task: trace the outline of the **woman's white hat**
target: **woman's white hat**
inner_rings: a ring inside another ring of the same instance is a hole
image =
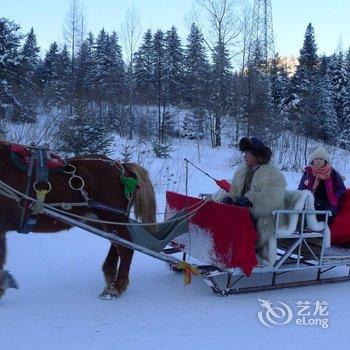
[[[328,153],[324,147],[320,146],[310,155],[310,163],[312,163],[316,158],[320,158],[325,160],[327,163],[331,163],[330,155]]]

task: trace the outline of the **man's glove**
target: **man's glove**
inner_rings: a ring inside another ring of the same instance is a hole
[[[244,207],[253,207],[253,205],[249,200],[247,197],[241,196],[243,197],[239,197],[234,203],[235,206]]]

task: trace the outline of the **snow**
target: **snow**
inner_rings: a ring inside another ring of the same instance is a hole
[[[6,267],[16,278],[20,286],[20,290],[9,290],[0,302],[0,349],[26,350],[31,349],[159,349],[258,349],[265,346],[271,349],[318,349],[327,348],[348,349],[348,334],[344,331],[350,328],[348,283],[272,291],[225,297],[215,296],[200,278],[194,278],[190,286],[184,287],[182,275],[169,271],[164,263],[144,255],[135,253],[130,275],[130,286],[122,297],[109,301],[102,301],[98,297],[104,286],[103,276],[100,268],[109,246],[108,242],[79,229],[55,234],[38,234],[22,235],[12,232],[8,234],[9,255]],[[203,144],[198,150],[195,143],[179,141],[174,147],[172,158],[167,160],[144,158],[144,164],[149,169],[156,189],[159,211],[163,211],[165,203],[164,193],[167,189],[185,193],[183,158],[187,157],[214,176],[220,178],[231,178],[238,155],[231,148],[212,149]],[[283,302],[294,308],[297,301],[327,301],[329,305],[329,327],[324,329],[318,326],[299,326],[294,323],[269,329],[258,321],[258,312],[262,310],[258,298],[268,300],[274,303]],[[200,192],[214,192],[217,186],[194,168],[189,168],[189,194],[196,195]],[[296,188],[300,174],[287,172],[288,188]],[[349,163],[346,157],[341,164]],[[349,171],[344,167],[338,170]]]

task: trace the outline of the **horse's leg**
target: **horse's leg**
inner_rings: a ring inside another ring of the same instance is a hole
[[[114,244],[111,244],[108,254],[103,264],[102,269],[106,283],[106,285],[110,285],[110,284],[115,282],[117,273],[118,266],[118,260],[119,256],[117,248]]]
[[[119,295],[126,291],[129,283],[129,273],[132,260],[134,251],[128,248],[119,245],[118,250],[120,259],[120,263],[117,278],[115,284],[116,289]],[[130,240],[128,232],[126,227],[123,227],[118,230],[118,235],[122,238],[126,240]]]
[[[0,232],[0,271],[3,270],[4,264],[5,266],[6,256],[6,232]],[[5,291],[6,290],[0,287],[0,298],[4,295]]]
[[[127,289],[129,282],[129,273],[130,267],[132,260],[133,254],[133,250],[124,247],[120,245],[112,245],[109,252],[103,267],[104,272],[107,285],[104,290],[100,296],[100,298],[105,299],[109,299],[117,297],[123,293]],[[119,229],[118,230],[118,236],[124,239],[129,240],[129,236],[126,228],[124,227]],[[117,261],[116,257],[120,256],[119,257],[119,267],[117,267]],[[115,273],[116,272],[117,276],[115,279]]]

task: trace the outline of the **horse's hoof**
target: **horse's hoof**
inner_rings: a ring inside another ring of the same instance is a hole
[[[5,293],[5,289],[0,289],[0,301],[1,299]]]
[[[124,293],[127,289],[129,284],[129,280],[128,278],[124,278],[124,279],[117,280],[115,288],[116,288],[119,294],[120,295]]]
[[[117,298],[120,294],[116,288],[115,285],[115,283],[110,283],[105,287],[103,291],[99,296],[100,299],[103,300],[112,300]]]
[[[4,289],[11,288],[17,289],[19,288],[17,283],[13,276],[7,271],[5,270],[0,270],[0,289]]]
[[[118,296],[118,295],[110,293],[111,292],[104,291],[99,295],[99,299],[107,301],[110,300],[116,299]]]

